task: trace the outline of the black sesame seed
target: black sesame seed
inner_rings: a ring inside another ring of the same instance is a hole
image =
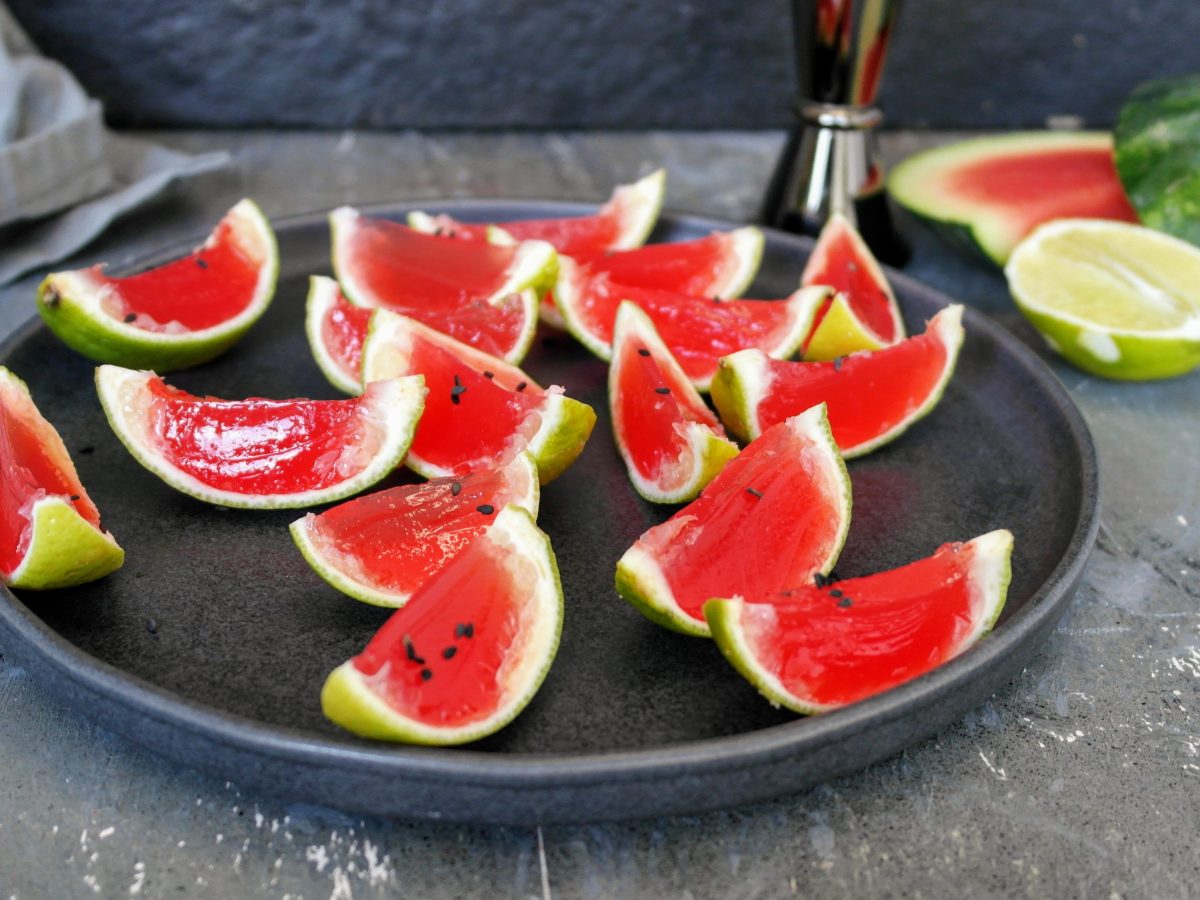
[[[492,371],[484,370],[483,374],[486,378],[490,379],[494,379],[494,374]]]
[[[449,230],[446,232],[446,236],[450,238],[455,238],[457,235],[455,231],[453,230]]]
[[[413,643],[409,635],[405,634],[402,638],[406,656],[411,661],[423,665],[426,661],[416,653]]]
[[[847,608],[852,606],[852,602],[851,598],[847,597],[843,597],[838,603],[837,605],[842,608]]]
[[[831,581],[825,574],[818,572],[813,575],[813,580],[816,587],[821,588],[828,586],[831,582]]]
[[[830,596],[836,598],[843,597],[843,592],[837,588],[833,588],[830,592]]]
[[[447,647],[443,649],[442,654],[443,658],[448,660],[454,657],[457,651],[456,647],[452,645]]]
[[[427,668],[423,668],[420,673],[422,680],[427,681],[432,678],[433,674],[431,670]]]
[[[763,495],[761,491],[753,487],[747,487],[746,492],[752,495],[757,498],[762,498]]]
[[[203,258],[197,257],[195,261],[198,267],[202,269],[208,269],[208,264]]]
[[[459,374],[455,374],[453,377],[454,385],[456,386],[460,386],[462,385]]]
[[[477,511],[484,515],[490,515],[494,513],[494,507],[490,504],[483,504],[477,507],[476,506]]]
[[[515,391],[519,392],[523,392],[527,386],[526,382],[522,381],[516,385]]]
[[[833,367],[835,371],[840,371],[845,357],[839,356],[833,360]]]
[[[463,632],[463,636],[467,638],[473,638],[474,634],[474,628],[473,623],[467,623],[464,627]]]
[[[71,496],[70,494],[70,501],[73,502],[77,501],[81,499],[81,495],[76,494],[72,494]]]
[[[124,316],[124,323],[131,323],[135,321],[137,317],[137,313],[129,313]]]
[[[451,484],[450,488],[452,496],[457,496],[461,491],[463,486],[461,482],[456,481]]]
[[[651,356],[651,352],[645,348],[640,348],[638,351],[639,355],[644,356],[642,357],[647,357]]]
[[[154,618],[150,618],[146,620],[145,626],[148,633],[152,634],[156,634],[157,630],[157,623]]]
[[[660,387],[655,389],[656,393],[665,395],[671,393],[671,389],[668,387]]]

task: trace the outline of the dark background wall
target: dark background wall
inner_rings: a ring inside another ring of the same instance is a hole
[[[771,128],[787,124],[793,72],[787,0],[230,0],[9,0],[10,8],[44,50],[72,67],[87,88],[106,102],[110,121],[121,125],[514,128],[558,127]],[[905,0],[880,99],[892,126],[962,127],[1043,126],[1049,117],[1074,116],[1091,125],[1108,126],[1128,89],[1146,78],[1200,69],[1200,2],[1196,0]]]

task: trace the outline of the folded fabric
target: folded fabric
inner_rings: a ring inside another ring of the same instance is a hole
[[[114,135],[104,127],[101,104],[88,96],[65,68],[41,55],[0,1],[0,273],[0,286],[28,271],[70,255],[94,238],[118,215],[161,191],[171,180],[220,167],[229,161],[227,153],[210,153],[197,156],[169,150],[152,143]]]

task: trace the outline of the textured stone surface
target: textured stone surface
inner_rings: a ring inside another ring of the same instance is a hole
[[[87,88],[105,101],[116,124],[213,125],[313,125],[329,127],[575,127],[768,128],[788,125],[793,76],[788,3],[729,0],[503,3],[480,0],[295,0],[228,0],[220,3],[9,0],[13,10],[43,48],[75,70]],[[905,0],[880,100],[894,125],[946,127],[1042,126],[1048,117],[1069,116],[1102,126],[1112,122],[1121,99],[1138,81],[1195,67],[1200,5],[1176,0],[1006,0],[1002,3],[963,3],[959,0]]]
[[[1200,428],[1195,400],[1200,374],[1156,385],[1106,383],[1049,360],[1086,415],[1098,443],[1105,496],[1103,535],[1076,600],[1058,629],[1017,681],[937,738],[860,773],[795,796],[727,812],[619,825],[526,829],[450,827],[348,817],[335,811],[253,795],[158,760],[59,705],[21,670],[0,661],[0,895],[20,898],[118,896],[366,898],[387,897],[729,898],[907,896],[1187,897],[1200,868],[1196,792],[1200,769],[1200,721],[1195,710],[1200,669],[1200,533],[1200,483],[1194,451]],[[152,207],[126,219],[72,264],[128,258],[203,230],[238,197],[251,193],[273,215],[383,199],[502,194],[599,200],[615,180],[659,162],[672,169],[671,208],[738,219],[753,209],[779,143],[779,135],[609,135],[450,137],[347,135],[154,135],[188,149],[231,148],[235,167],[174,188]],[[1036,347],[1035,336],[1018,320],[997,273],[961,262],[923,231],[915,231],[911,274],[983,309]],[[6,332],[31,314],[34,278],[0,291],[0,331]],[[930,141],[896,134],[883,147],[891,160]]]

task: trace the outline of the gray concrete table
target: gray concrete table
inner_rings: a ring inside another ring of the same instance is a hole
[[[107,897],[451,898],[462,897],[726,898],[908,896],[1185,897],[1200,878],[1200,720],[1193,711],[1200,671],[1200,483],[1196,447],[1200,434],[1199,375],[1148,385],[1104,383],[1049,359],[1090,423],[1099,450],[1105,503],[1101,539],[1074,603],[1052,638],[1015,682],[940,736],[859,773],[791,797],[726,812],[625,824],[534,829],[465,827],[352,817],[333,810],[253,794],[157,758],[60,705],[18,668],[0,661],[0,899]],[[661,164],[671,169],[670,209],[738,220],[751,215],[781,140],[777,134],[442,135],[348,134],[217,133],[155,135],[166,143],[195,150],[227,147],[235,153],[232,169],[178,186],[153,205],[119,223],[70,264],[126,260],[162,244],[202,233],[240,196],[254,196],[271,216],[381,200],[473,196],[603,199],[612,185]],[[1001,276],[959,261],[925,232],[916,229],[911,275],[987,311],[1046,356],[1011,306]],[[6,333],[33,313],[33,277],[0,291],[0,332]],[[892,161],[945,136],[888,135],[884,151]]]

